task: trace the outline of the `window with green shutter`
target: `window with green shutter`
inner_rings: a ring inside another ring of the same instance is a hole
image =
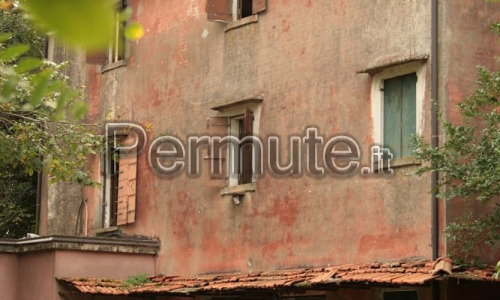
[[[417,77],[416,73],[406,75],[384,80],[383,126],[383,141],[384,147],[389,148],[393,154],[393,158],[409,157],[411,153],[411,144],[410,140],[412,135],[416,133],[416,89]]]

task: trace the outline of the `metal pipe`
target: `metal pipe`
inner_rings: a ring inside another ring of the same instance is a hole
[[[431,90],[431,98],[433,99],[434,103],[431,108],[431,143],[432,147],[437,148],[439,145],[437,105],[438,101],[438,0],[432,0],[431,9]],[[431,189],[432,193],[431,200],[431,232],[432,254],[433,261],[439,257],[439,209],[437,196],[438,172],[434,170],[431,174]]]

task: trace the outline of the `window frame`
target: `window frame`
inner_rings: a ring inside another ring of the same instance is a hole
[[[227,23],[227,30],[258,21],[258,15],[267,9],[267,0],[206,0],[206,5],[205,9],[208,21]],[[252,13],[243,17],[242,14],[243,6],[242,1],[251,1],[250,8]]]
[[[101,228],[113,228],[119,226],[130,224],[135,222],[135,216],[137,196],[136,186],[137,186],[137,150],[118,152],[118,149],[113,148],[103,154],[103,169],[102,178],[104,185],[103,189],[102,210],[102,221]],[[129,134],[119,135],[119,140],[120,144],[129,145],[133,139]],[[129,195],[123,194],[128,190],[132,190],[133,194]],[[133,181],[126,189],[125,186],[129,181]],[[133,164],[132,174],[129,169]],[[126,214],[121,219],[119,214]],[[126,177],[132,175],[131,179]],[[132,199],[128,199],[131,195]],[[126,198],[126,202],[122,201]]]
[[[126,60],[128,49],[128,43],[125,37],[124,32],[128,21],[120,21],[120,15],[128,6],[128,0],[115,0],[117,8],[115,14],[115,23],[113,35],[113,39],[112,43],[108,48],[106,59],[106,65],[118,64]],[[120,53],[119,49],[120,43],[123,43],[123,53]],[[118,44],[118,46],[115,45]]]
[[[416,122],[416,134],[422,135],[423,131],[423,123],[424,121],[423,110],[426,88],[426,74],[427,70],[425,61],[416,61],[386,68],[373,75],[371,89],[371,116],[373,120],[373,140],[376,145],[384,146],[384,90],[384,81],[390,79],[414,73],[417,75],[415,105],[416,110],[416,114],[415,118]],[[396,160],[403,160],[409,157],[401,157]],[[397,166],[393,164],[392,166]]]
[[[245,111],[250,110],[253,116],[252,129],[251,131],[253,136],[258,136],[261,116],[262,111],[261,98],[248,98],[245,99],[212,107],[212,109],[219,112],[216,118],[227,118],[228,122],[226,136],[231,136],[240,137],[234,133],[236,133],[237,121],[245,116]],[[237,194],[244,193],[241,191],[252,191],[256,188],[253,186],[257,179],[258,175],[252,172],[251,181],[247,183],[242,183],[237,176],[231,177],[231,170],[234,164],[240,162],[231,157],[231,150],[229,144],[225,152],[227,161],[225,168],[227,173],[226,183],[221,192],[222,195],[231,194]],[[262,163],[262,158],[261,160],[256,162],[252,161],[252,166],[257,163]],[[261,144],[261,151],[264,151]]]

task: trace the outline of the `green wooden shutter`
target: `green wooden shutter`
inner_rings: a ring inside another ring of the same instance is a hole
[[[389,148],[393,154],[393,158],[400,157],[401,143],[401,132],[400,128],[402,127],[401,112],[401,79],[398,77],[390,79],[384,81],[384,127],[383,125],[384,130],[383,137],[384,147]]]
[[[410,156],[411,151],[410,138],[416,131],[416,83],[417,77],[414,72],[413,74],[406,75],[385,80],[384,83],[384,104],[383,115],[384,113],[383,139],[384,147],[390,148],[393,154],[393,158],[406,157]]]
[[[402,139],[401,144],[402,148],[401,151],[402,157],[407,157],[411,156],[411,138],[416,132],[416,85],[417,77],[415,73],[403,76],[402,77]]]

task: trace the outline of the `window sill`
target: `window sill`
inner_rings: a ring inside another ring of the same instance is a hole
[[[250,16],[228,23],[224,31],[226,32],[240,27],[246,26],[246,25],[258,22],[258,14],[255,14]]]
[[[247,184],[242,184],[234,186],[228,186],[223,188],[220,192],[221,196],[230,195],[243,195],[248,192],[254,192],[255,190],[255,183],[249,183]]]
[[[410,166],[421,165],[421,162],[420,162],[414,158],[410,157],[406,157],[402,158],[392,159],[390,162],[390,168],[393,169],[401,168]],[[373,168],[374,172],[376,172],[380,171],[380,169],[377,162],[374,162]],[[387,162],[385,159],[384,162],[382,170],[386,170],[388,169]]]
[[[101,71],[101,73],[104,73],[121,67],[125,67],[127,64],[125,60],[122,60],[102,66]]]
[[[105,236],[111,234],[118,233],[119,231],[119,230],[118,226],[110,226],[112,227],[104,228],[95,229],[95,231],[94,231],[96,236]]]

